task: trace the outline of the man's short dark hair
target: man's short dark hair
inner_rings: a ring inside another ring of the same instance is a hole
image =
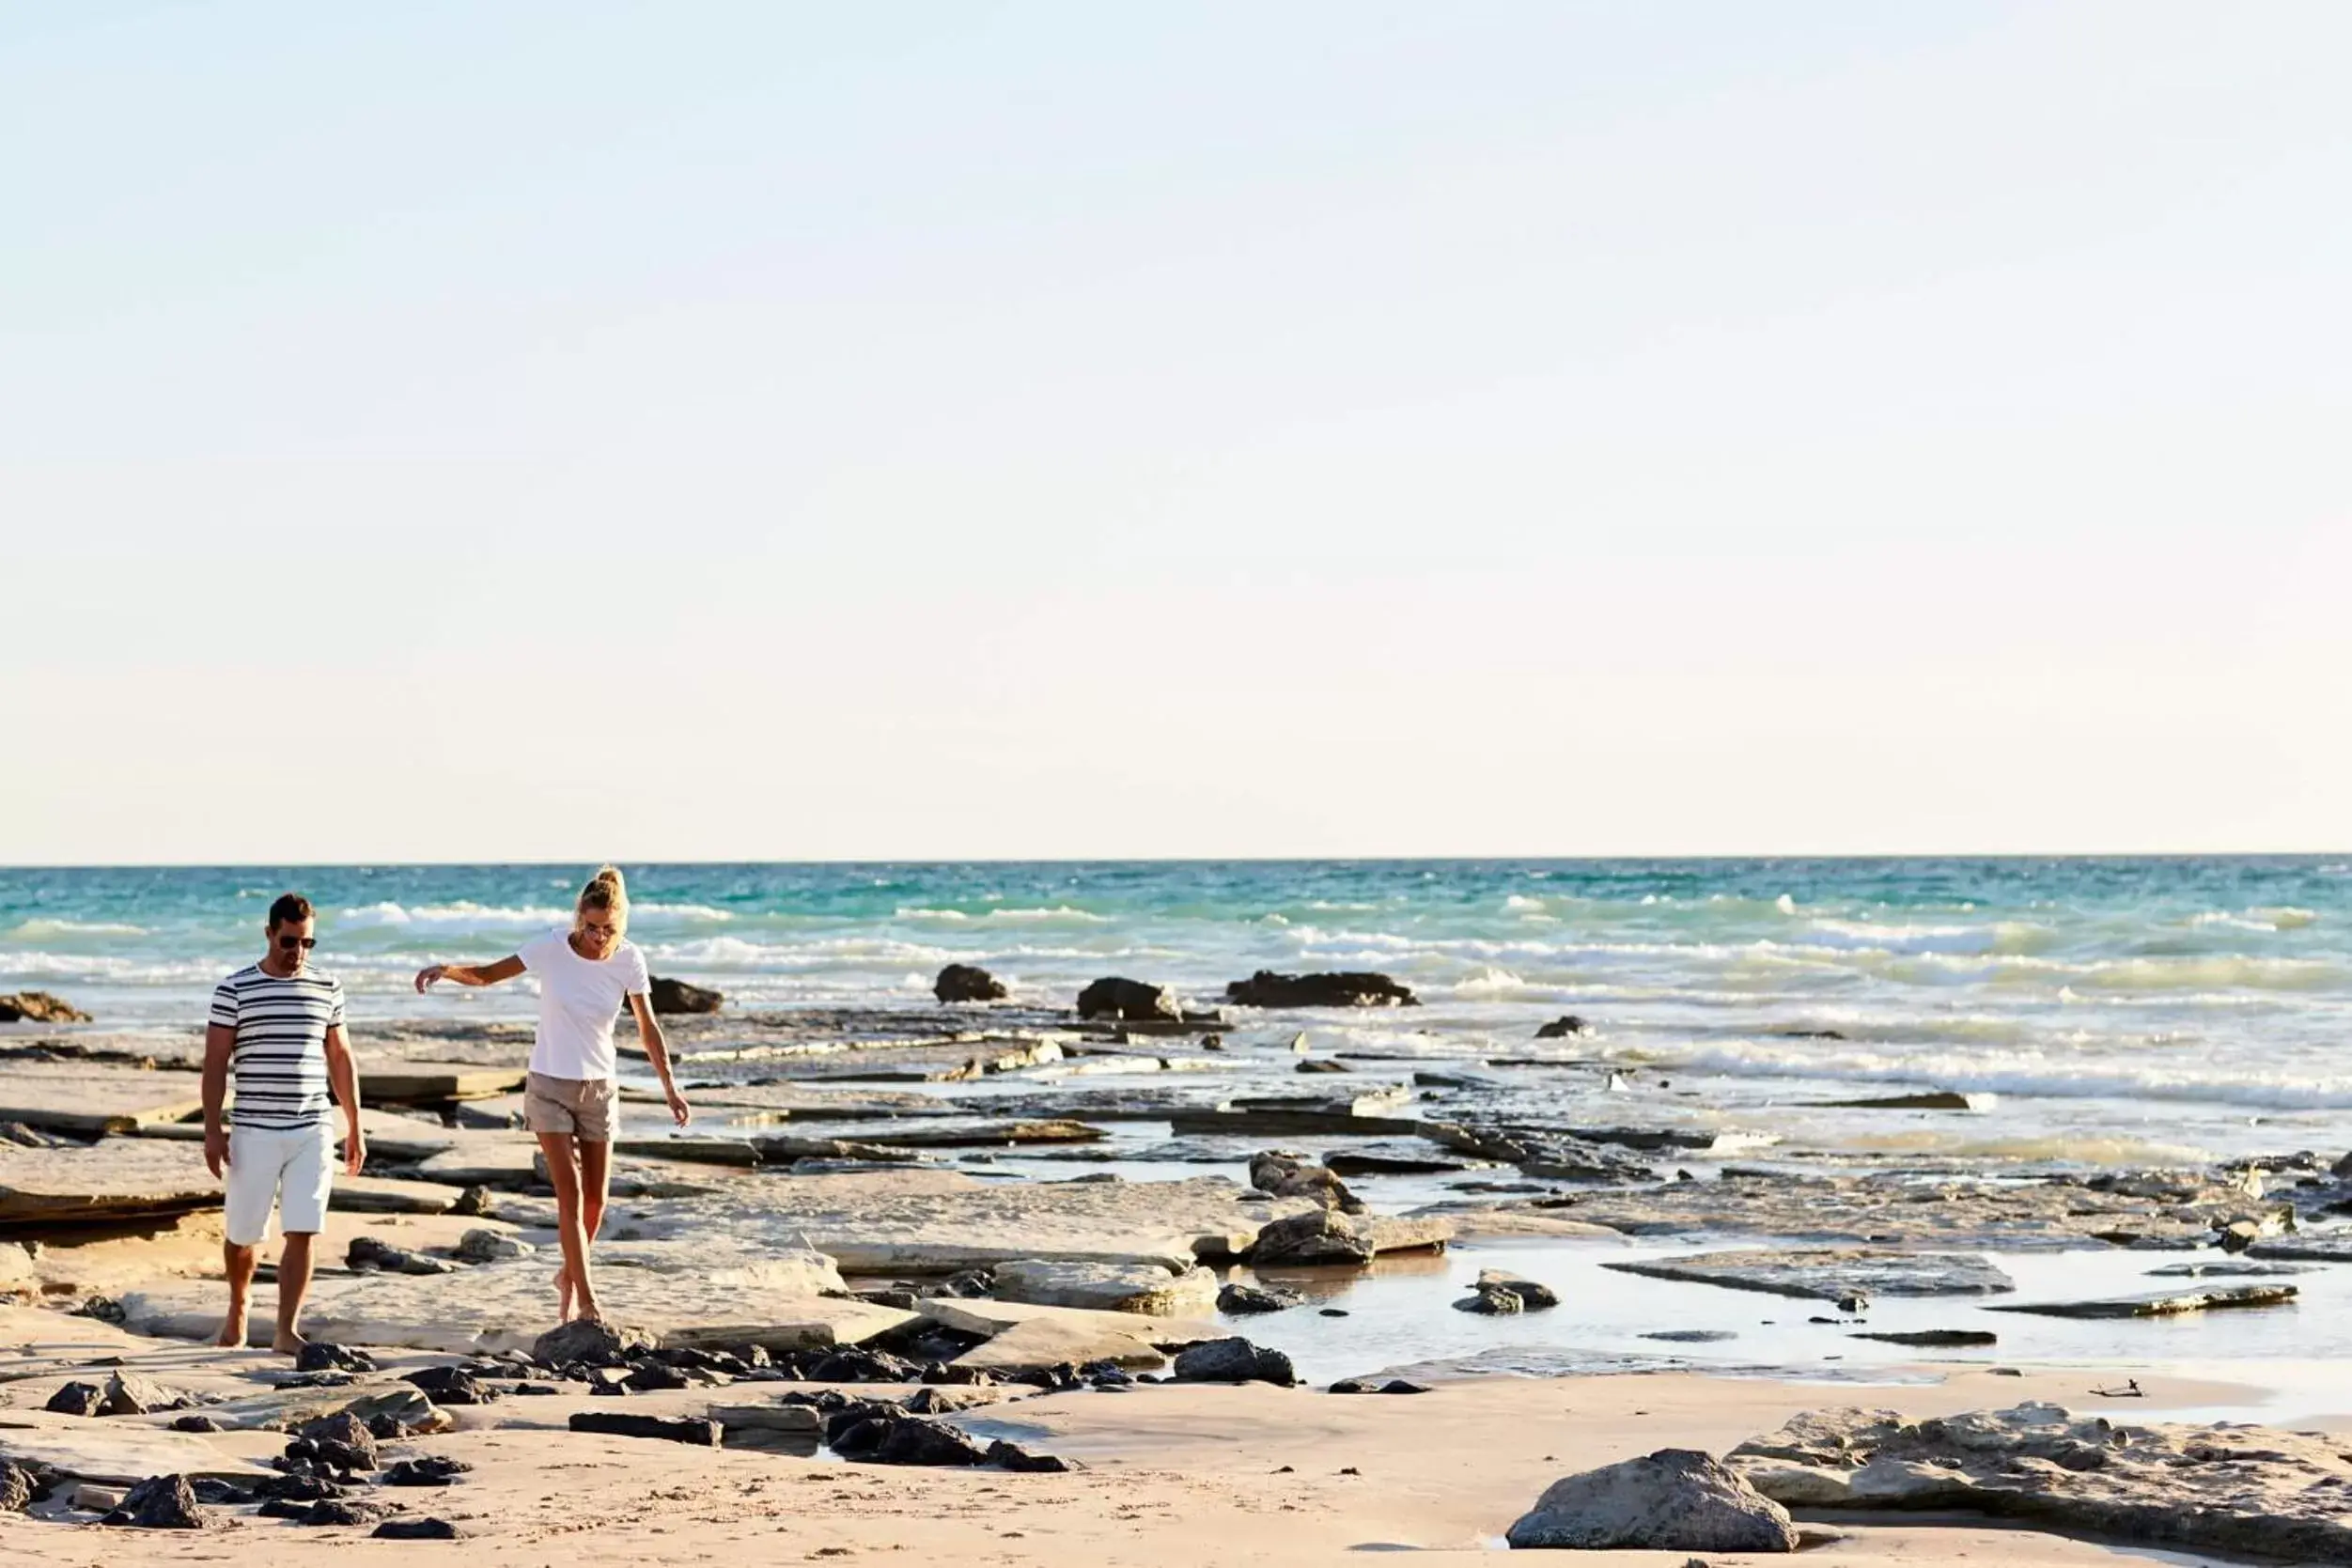
[[[298,893],[287,893],[276,898],[269,909],[269,924],[273,927],[283,924],[295,924],[313,918],[314,910],[308,900]]]

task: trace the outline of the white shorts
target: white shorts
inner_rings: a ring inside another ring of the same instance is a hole
[[[333,1176],[335,1132],[323,1120],[314,1127],[283,1131],[232,1126],[228,1164],[225,1172],[226,1240],[239,1247],[255,1246],[268,1238],[273,1206],[277,1207],[282,1226],[287,1233],[318,1233],[323,1229]]]

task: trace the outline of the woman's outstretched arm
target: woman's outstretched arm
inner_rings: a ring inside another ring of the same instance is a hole
[[[414,982],[416,990],[423,993],[438,981],[444,980],[465,986],[487,986],[511,979],[524,972],[525,965],[520,955],[511,955],[487,966],[444,965],[436,964],[418,970]]]
[[[657,1073],[669,1109],[677,1125],[683,1126],[690,1123],[692,1112],[682,1094],[676,1085],[664,1034],[651,1008],[648,997],[643,994],[630,994],[627,999],[637,1022],[641,1043]]]

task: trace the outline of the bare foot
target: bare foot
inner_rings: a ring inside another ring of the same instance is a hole
[[[242,1314],[235,1314],[226,1319],[219,1334],[214,1343],[216,1346],[229,1348],[245,1348],[247,1337],[247,1320]]]
[[[568,1267],[559,1267],[555,1274],[554,1281],[559,1298],[558,1325],[570,1321],[574,1315],[572,1311],[573,1292]]]
[[[307,1343],[306,1338],[295,1331],[280,1329],[274,1333],[272,1348],[274,1353],[282,1355],[297,1355]]]
[[[576,1316],[580,1321],[594,1322],[603,1322],[603,1315],[592,1293],[582,1292],[577,1295],[577,1308]]]

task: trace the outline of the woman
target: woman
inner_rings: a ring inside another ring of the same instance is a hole
[[[624,939],[629,908],[622,873],[606,865],[581,890],[570,931],[553,929],[490,966],[433,965],[416,973],[419,993],[444,979],[467,986],[490,986],[528,971],[539,978],[538,1017],[525,1095],[526,1123],[542,1147],[556,1197],[563,1265],[556,1277],[560,1321],[601,1318],[587,1256],[606,1207],[611,1148],[618,1115],[613,1025],[624,998],[634,1015],[641,1042],[656,1071],[677,1125],[686,1126],[692,1113],[673,1079],[665,1038],[650,1008],[646,963],[638,948]]]

